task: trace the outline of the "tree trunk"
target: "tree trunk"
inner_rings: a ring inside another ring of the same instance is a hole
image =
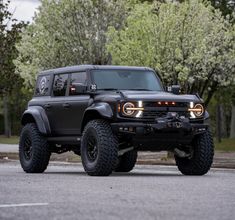
[[[222,131],[221,126],[222,128],[221,123],[222,125],[221,120],[221,106],[222,105],[218,104],[216,110],[216,128],[217,140],[220,144],[222,138],[222,134],[221,129]]]
[[[4,133],[6,137],[10,137],[11,135],[11,131],[9,119],[8,110],[8,96],[6,95],[4,95],[3,100],[3,104],[4,120]]]
[[[226,124],[226,113],[225,108],[223,104],[221,104],[221,110],[220,108],[221,112],[221,117],[220,115],[221,119],[221,137],[223,138],[228,137],[227,133]]]
[[[235,105],[232,105],[231,120],[230,134],[230,138],[235,138]]]

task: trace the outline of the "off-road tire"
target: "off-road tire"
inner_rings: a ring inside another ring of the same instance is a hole
[[[132,150],[132,151],[127,152],[118,158],[118,163],[115,169],[115,172],[130,172],[134,167],[136,163],[137,158],[138,154],[137,156],[137,152],[136,150]]]
[[[24,126],[21,132],[20,138],[19,149],[19,156],[21,165],[24,171],[28,173],[41,173],[45,171],[48,165],[50,158],[51,153],[46,139],[45,137],[41,135],[35,123],[29,123]],[[25,149],[26,143],[30,143],[30,153],[26,153]],[[27,142],[26,141],[27,138]]]
[[[203,175],[207,173],[209,171],[213,161],[214,152],[214,148],[213,139],[211,134],[209,130],[208,130],[204,133],[196,136],[192,142],[193,152],[192,158],[182,158],[178,157],[175,155],[176,164],[183,175]]]
[[[111,127],[108,122],[104,120],[99,119],[97,120],[93,120],[89,122],[85,127],[83,133],[81,141],[81,154],[82,162],[84,169],[88,175],[95,176],[107,176],[111,174],[115,167],[118,156],[118,142],[117,138],[113,133]],[[95,158],[91,161],[88,151],[89,141],[91,137],[95,140],[97,152]]]

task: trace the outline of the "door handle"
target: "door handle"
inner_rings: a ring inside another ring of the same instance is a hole
[[[50,104],[46,104],[43,106],[47,109],[51,108],[51,105]]]
[[[68,103],[64,103],[63,106],[65,108],[69,108],[70,106],[70,104]]]

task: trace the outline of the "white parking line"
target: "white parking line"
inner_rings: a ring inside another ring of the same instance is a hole
[[[22,203],[18,204],[0,204],[0,208],[4,208],[15,207],[19,207],[34,206],[45,206],[50,204],[48,203]]]

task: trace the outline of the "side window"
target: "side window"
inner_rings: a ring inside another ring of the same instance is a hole
[[[87,76],[86,72],[80,72],[76,73],[72,73],[71,76],[71,82],[70,84],[76,83],[80,84],[84,84],[84,86],[87,82]]]
[[[84,89],[87,84],[87,73],[85,72],[78,72],[76,73],[72,73],[71,75],[70,86],[69,95],[78,95],[79,93],[78,91],[77,93],[75,87],[78,86],[84,86]]]
[[[41,76],[38,76],[37,80],[36,85],[35,95],[40,96],[50,95],[49,94],[50,79],[50,75],[45,75]]]
[[[55,75],[53,85],[53,95],[56,96],[65,96],[66,92],[66,90],[68,82],[68,74],[58,74],[60,75]]]

